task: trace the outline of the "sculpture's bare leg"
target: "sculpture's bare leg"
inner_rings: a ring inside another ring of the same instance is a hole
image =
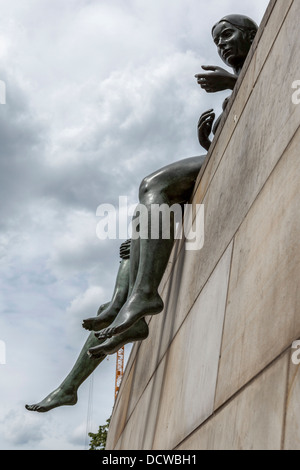
[[[129,287],[129,291],[128,295],[130,296],[134,286],[138,271],[139,267],[140,249],[140,241],[138,238],[137,240],[133,239],[131,241],[131,246],[130,267]]]
[[[142,318],[122,334],[118,335],[103,342],[103,339],[96,347],[92,348],[88,352],[91,358],[96,359],[102,354],[104,353],[108,355],[113,354],[119,350],[125,344],[143,340],[147,338],[149,333],[149,329],[144,319]],[[130,267],[130,269],[129,296],[132,291],[138,271],[139,259],[139,240],[131,240]],[[95,335],[98,339],[98,334],[96,331]]]
[[[120,310],[124,304],[127,298],[129,287],[129,269],[130,260],[126,259],[121,262],[114,291],[113,296],[111,301],[107,307],[104,311],[98,312],[97,316],[84,320],[82,326],[86,329],[90,331],[98,331],[110,325],[116,317]]]
[[[59,387],[52,392],[44,399],[40,402],[32,405],[25,405],[26,409],[30,411],[43,412],[47,412],[53,409],[61,406],[74,405],[76,404],[78,399],[77,392],[79,387],[89,376],[103,360],[106,356],[104,353],[98,356],[97,361],[91,361],[87,354],[89,349],[99,344],[99,340],[96,339],[93,333],[90,334],[79,355],[77,360],[69,374]],[[103,307],[108,307],[109,303]]]
[[[173,219],[171,222],[170,239],[153,239],[139,239],[139,248],[140,252],[138,270],[134,285],[128,299],[111,325],[99,333],[98,338],[105,339],[123,333],[137,321],[146,316],[160,313],[163,309],[163,302],[158,292],[158,288],[167,265],[174,241],[174,232],[172,228]],[[150,223],[151,205],[156,204],[166,204],[170,205],[187,203],[191,196],[195,182],[205,158],[201,156],[183,160],[170,165],[144,179],[140,188],[140,201],[147,209]]]
[[[26,405],[26,409],[30,411],[47,412],[54,408],[69,405],[75,405],[77,402],[77,391],[80,386],[98,366],[107,355],[103,352],[98,354],[97,360],[92,361],[88,355],[88,351],[92,348],[99,345],[99,340],[95,337],[94,333],[91,333],[83,347],[74,366],[62,384],[39,403],[32,405]],[[130,259],[122,260],[118,273],[115,290],[112,301],[100,307],[98,311],[99,318],[106,312],[111,311],[118,312],[126,300],[128,293],[129,281]]]

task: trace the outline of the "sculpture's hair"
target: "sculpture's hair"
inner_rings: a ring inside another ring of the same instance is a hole
[[[214,25],[212,29],[212,34],[216,26],[222,22],[226,22],[239,29],[244,32],[253,31],[257,32],[258,30],[258,25],[250,18],[246,16],[242,15],[232,14],[234,15],[228,15],[222,18],[219,22]]]

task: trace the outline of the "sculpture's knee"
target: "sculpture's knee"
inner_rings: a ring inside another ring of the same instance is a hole
[[[162,204],[164,201],[164,183],[159,175],[152,175],[143,179],[140,186],[139,191],[139,202],[142,204]]]
[[[139,201],[141,204],[146,203],[148,199],[152,192],[152,186],[151,181],[149,177],[147,177],[142,180],[142,181],[139,188]]]

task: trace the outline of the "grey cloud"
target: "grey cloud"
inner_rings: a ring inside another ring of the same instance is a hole
[[[45,436],[45,427],[43,423],[31,416],[27,415],[23,412],[14,410],[10,410],[6,415],[1,421],[2,426],[4,430],[3,436],[10,444],[14,444],[16,446],[23,446],[27,444],[34,443],[38,443],[42,441]]]

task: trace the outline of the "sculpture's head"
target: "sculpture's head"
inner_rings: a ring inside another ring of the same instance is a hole
[[[217,46],[220,57],[227,65],[235,69],[236,73],[240,71],[244,63],[254,39],[258,29],[257,25],[254,21],[247,17],[242,15],[228,15],[221,19],[212,29],[212,34],[214,41]]]

